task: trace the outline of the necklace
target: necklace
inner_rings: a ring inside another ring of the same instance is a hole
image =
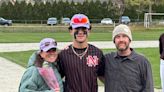
[[[75,55],[77,55],[81,60],[83,56],[87,53],[89,45],[88,47],[87,45],[87,47],[84,52],[83,52],[79,54],[76,52],[72,44],[71,47]]]

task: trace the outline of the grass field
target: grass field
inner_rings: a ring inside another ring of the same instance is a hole
[[[46,37],[49,37],[54,38],[58,41],[62,42],[67,41],[71,41],[71,37],[68,31],[68,26],[13,26],[11,27],[0,27],[0,43],[24,43],[28,42],[30,43],[34,42],[38,42],[42,39]],[[159,28],[156,28],[146,29],[142,26],[130,26],[132,31],[133,39],[134,40],[158,40],[160,34],[163,33],[163,29]],[[89,41],[111,41],[112,35],[112,33],[113,27],[109,26],[98,26],[94,25],[89,37]]]
[[[144,49],[135,49],[136,51],[145,55],[150,61],[152,68],[153,74],[154,84],[156,88],[160,88],[160,84],[159,69],[159,64],[160,66],[159,61],[158,48],[148,48]],[[30,56],[34,51],[27,51],[23,52],[10,52],[0,53],[0,56],[4,57],[24,67],[26,67],[28,60]],[[114,49],[110,50],[112,49],[106,49],[102,51],[105,53],[104,54],[109,52],[114,51]],[[102,85],[101,82],[100,85]]]

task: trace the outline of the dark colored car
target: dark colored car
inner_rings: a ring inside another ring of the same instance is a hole
[[[130,19],[128,16],[121,16],[119,20],[120,23],[123,24],[129,24],[131,20]]]
[[[0,18],[0,25],[11,26],[12,24],[12,20],[5,19],[1,17]]]

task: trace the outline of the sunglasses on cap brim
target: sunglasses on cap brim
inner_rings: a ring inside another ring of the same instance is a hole
[[[54,42],[45,42],[44,45],[46,47],[52,44],[55,46],[57,46],[57,42],[53,41]]]
[[[75,24],[84,24],[88,23],[89,20],[85,17],[81,18],[73,18],[72,23]]]

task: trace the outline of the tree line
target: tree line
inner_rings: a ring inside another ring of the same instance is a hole
[[[59,0],[61,1],[57,2],[55,1],[50,3],[50,2],[45,3],[41,2],[33,4],[29,3],[28,4],[24,1],[20,2],[15,2],[15,4],[10,3],[12,2],[5,3],[7,2],[3,2],[0,7],[0,17],[2,17],[15,20],[46,20],[50,17],[56,17],[59,19],[63,17],[67,17],[71,18],[75,13],[83,13],[87,15],[92,21],[90,22],[96,22],[103,18],[108,17],[112,18],[112,19],[117,21],[118,20],[120,16],[124,15],[128,16],[134,21],[139,21],[141,18],[143,21],[144,13],[148,12],[149,6],[150,5],[144,4],[136,4],[126,3],[125,7],[124,8],[124,12],[122,13],[120,13],[121,7],[120,7],[117,5],[112,3],[111,0],[102,3],[100,0],[92,1],[88,2],[87,0],[82,3],[77,3]],[[152,11],[155,12],[163,12],[164,6],[164,4],[155,4],[155,2],[152,6]],[[156,16],[157,18],[159,17],[157,16]]]

